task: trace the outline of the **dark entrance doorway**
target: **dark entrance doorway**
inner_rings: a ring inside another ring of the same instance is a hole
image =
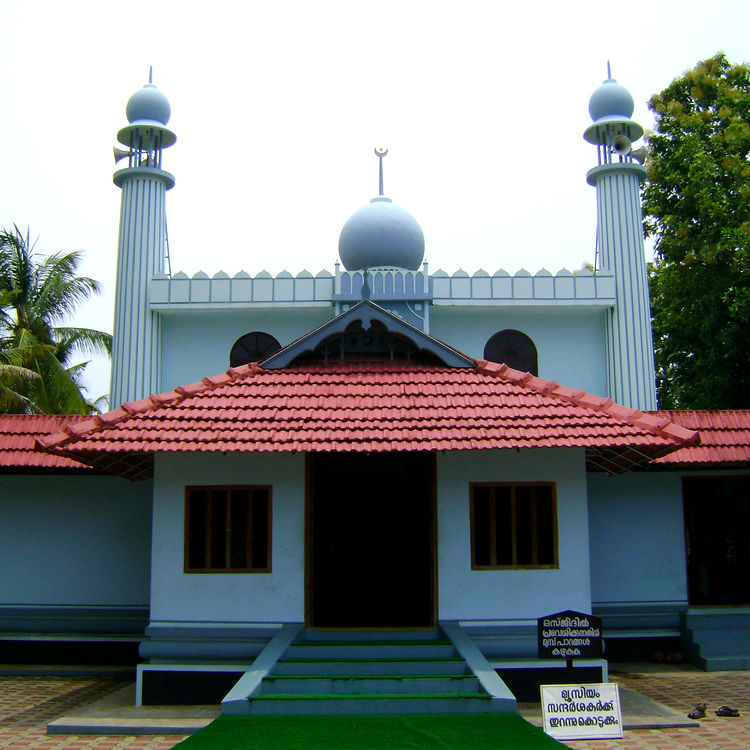
[[[307,602],[307,624],[313,627],[429,627],[435,624],[434,563],[434,455],[420,453],[388,453],[384,454],[314,455],[310,457],[307,563],[308,577]]]
[[[750,479],[741,476],[729,477],[716,477],[683,478],[683,498],[685,515],[689,604],[694,605],[737,605],[750,603],[750,578],[748,574],[750,559]]]

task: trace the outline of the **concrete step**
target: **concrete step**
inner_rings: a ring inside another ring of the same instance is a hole
[[[311,630],[307,629],[304,633],[304,642],[335,641],[364,641],[368,642],[409,641],[421,641],[426,642],[439,640],[437,629],[388,629],[384,630],[370,629],[344,630]]]
[[[699,657],[697,661],[699,666],[707,672],[722,671],[737,671],[750,669],[750,656],[713,656],[707,658]]]
[[[702,609],[690,610],[682,616],[685,629],[682,642],[683,651],[690,662],[708,671],[747,669],[750,662],[750,607],[723,608],[716,607]]]
[[[725,610],[718,608],[709,608],[705,610],[692,610],[684,613],[683,618],[684,625],[691,630],[695,631],[714,630],[728,631],[739,630],[750,634],[750,608],[730,608]]]
[[[464,660],[459,657],[451,657],[444,659],[417,659],[413,658],[393,659],[295,659],[283,658],[275,664],[272,675],[323,676],[336,676],[344,674],[360,676],[373,675],[412,675],[416,676],[435,675],[467,675],[467,668]]]
[[[450,642],[396,641],[322,641],[310,642],[304,641],[292,645],[284,656],[294,659],[353,659],[360,658],[377,659],[422,658],[436,659],[450,657],[455,655],[455,649]]]
[[[485,694],[465,694],[459,693],[451,695],[423,693],[418,695],[396,694],[356,694],[344,696],[332,695],[321,695],[317,696],[281,694],[255,696],[250,703],[250,713],[257,715],[293,715],[308,714],[331,715],[396,714],[454,713],[483,713],[493,710],[495,701]]]
[[[716,633],[709,636],[703,632],[698,633],[693,633],[693,643],[697,645],[702,657],[714,657],[733,656],[745,654],[750,654],[750,642],[743,634],[733,637],[728,633],[722,634],[724,637],[717,637]]]
[[[459,675],[429,676],[358,676],[350,675],[329,677],[273,676],[265,677],[262,683],[262,695],[295,693],[318,694],[368,694],[383,693],[387,694],[404,693],[418,694],[423,693],[473,693],[479,691],[479,682],[475,677]]]

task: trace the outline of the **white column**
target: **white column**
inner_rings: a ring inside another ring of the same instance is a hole
[[[607,313],[606,325],[609,395],[615,401],[629,407],[644,410],[656,409],[655,373],[648,284],[643,236],[640,196],[640,183],[645,177],[645,169],[639,164],[624,162],[601,165],[589,171],[588,180],[597,190],[598,243],[600,255],[600,269],[614,272],[616,288],[616,307]]]
[[[116,294],[110,393],[110,407],[115,408],[124,402],[136,400],[161,391],[160,338],[160,316],[149,309],[149,283],[154,274],[163,271],[166,237],[165,193],[174,183],[172,176],[162,170],[149,167],[134,167],[119,171],[113,179],[122,190],[120,226],[116,283]]]

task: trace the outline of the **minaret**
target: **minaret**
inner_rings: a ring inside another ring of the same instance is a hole
[[[615,308],[606,312],[607,362],[609,397],[621,404],[641,410],[656,410],[655,372],[648,285],[642,225],[640,185],[646,176],[646,170],[638,160],[643,160],[642,151],[634,152],[631,145],[643,135],[643,128],[631,119],[634,107],[633,99],[627,90],[611,77],[608,63],[608,77],[590,98],[589,109],[593,122],[584,133],[585,140],[597,146],[598,165],[587,172],[587,182],[597,189],[597,244],[599,256],[598,269],[613,271],[616,285]]]
[[[116,284],[115,312],[110,390],[110,407],[114,408],[127,401],[137,400],[160,390],[160,318],[149,309],[149,282],[154,274],[163,272],[166,252],[165,192],[174,186],[174,177],[162,169],[162,150],[175,142],[177,136],[165,127],[171,115],[170,103],[151,81],[149,74],[149,83],[130,97],[126,109],[129,125],[118,132],[117,139],[127,150],[115,149],[116,162],[126,157],[129,165],[114,174],[113,181],[122,191]]]

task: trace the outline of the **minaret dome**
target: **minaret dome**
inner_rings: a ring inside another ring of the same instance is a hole
[[[593,93],[589,102],[589,112],[593,121],[598,122],[611,118],[628,119],[632,116],[634,109],[634,101],[628,90],[610,77],[604,81]]]
[[[589,112],[593,122],[585,131],[584,138],[590,143],[602,146],[607,150],[614,145],[619,155],[621,138],[625,137],[631,143],[642,137],[644,131],[642,127],[631,119],[634,109],[634,101],[628,90],[612,78],[608,62],[608,77],[593,93],[589,102]]]
[[[131,96],[126,106],[126,114],[130,124],[152,124],[165,126],[169,121],[171,114],[171,108],[167,98],[153,83],[149,82]]]

